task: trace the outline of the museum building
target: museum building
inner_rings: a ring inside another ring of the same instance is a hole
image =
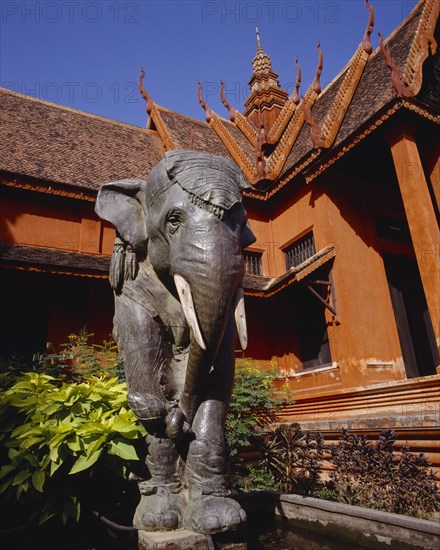
[[[386,426],[395,429],[402,444],[407,442],[413,451],[426,452],[436,470],[440,467],[438,436],[440,417],[440,242],[439,37],[439,0],[421,0],[400,26],[373,51],[370,39],[374,26],[374,9],[367,3],[365,33],[346,67],[322,90],[323,54],[318,44],[316,76],[300,97],[301,69],[297,63],[297,80],[291,96],[282,87],[258,36],[248,96],[242,114],[229,104],[222,89],[225,119],[210,109],[199,85],[198,95],[207,122],[193,119],[160,106],[149,94],[141,76],[139,84],[148,114],[147,128],[140,128],[1,89],[0,224],[0,264],[2,299],[0,336],[2,353],[31,355],[44,349],[48,341],[57,346],[84,326],[100,341],[112,333],[113,299],[107,276],[115,236],[113,227],[93,213],[99,184],[129,177],[145,179],[153,166],[171,149],[193,149],[231,158],[237,163],[251,187],[244,192],[244,202],[256,241],[245,253],[246,273],[244,282],[250,347],[236,354],[257,360],[262,367],[275,363],[292,393],[292,403],[283,409],[283,418],[336,439],[342,426],[368,434]]]

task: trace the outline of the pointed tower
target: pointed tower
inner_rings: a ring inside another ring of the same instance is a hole
[[[257,44],[257,52],[252,62],[253,70],[253,74],[249,81],[251,93],[245,101],[245,114],[259,130],[266,135],[286,102],[288,98],[287,91],[281,88],[278,79],[278,74],[273,71],[271,61],[268,55],[262,49],[258,28],[256,28]]]

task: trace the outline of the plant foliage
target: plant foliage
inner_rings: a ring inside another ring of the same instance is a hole
[[[411,453],[406,445],[399,453],[394,448],[396,437],[394,430],[382,430],[376,444],[367,441],[366,437],[352,434],[345,428],[340,441],[331,447],[331,463],[334,469],[329,473],[330,480],[327,486],[336,499],[349,504],[375,508],[389,512],[414,516],[428,516],[439,509],[440,495],[433,472],[429,468],[429,462],[423,454]]]
[[[116,475],[125,479],[129,462],[138,459],[135,442],[146,433],[126,404],[126,385],[115,378],[87,376],[79,383],[64,382],[42,373],[26,373],[17,377],[15,383],[0,397],[0,441],[2,445],[1,490],[5,499],[15,498],[31,508],[31,513],[41,524],[55,516],[60,517],[65,524],[71,518],[78,521],[81,510],[81,504],[93,495],[93,482],[98,478],[108,476],[109,484]]]
[[[237,359],[236,365],[235,379],[229,411],[226,422],[226,439],[229,446],[231,457],[237,457],[242,450],[250,446],[260,434],[263,428],[278,420],[277,414],[286,399],[285,392],[275,392],[273,383],[278,374],[274,369],[264,371],[248,360]]]
[[[270,473],[279,484],[285,493],[294,493],[308,496],[314,493],[320,481],[320,473],[324,447],[324,439],[320,433],[313,434],[309,432],[302,432],[298,425],[285,425],[274,426],[259,442],[259,448],[262,457],[261,464],[266,471]]]
[[[61,378],[67,381],[81,381],[83,378],[91,375],[96,376],[102,375],[103,373],[123,379],[124,377],[123,367],[118,352],[117,346],[113,339],[105,340],[100,344],[92,343],[89,342],[94,335],[84,328],[77,334],[70,334],[67,343],[61,345],[62,350],[57,353],[54,349],[53,353],[35,354],[33,360],[33,369],[39,372],[43,371],[48,374]],[[50,343],[47,348],[51,348]]]

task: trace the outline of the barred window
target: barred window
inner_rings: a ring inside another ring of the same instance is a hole
[[[285,249],[284,253],[286,265],[286,269],[288,270],[292,267],[296,267],[311,257],[315,254],[315,245],[314,240],[313,231],[311,231],[305,235]]]
[[[245,273],[252,275],[262,275],[262,253],[256,252],[247,252],[247,251],[243,253],[245,262]]]

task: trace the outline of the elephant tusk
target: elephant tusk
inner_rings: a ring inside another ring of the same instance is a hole
[[[237,329],[241,347],[244,350],[246,350],[248,342],[247,328],[244,301],[244,294],[243,287],[241,284],[238,288],[234,298],[234,312]]]
[[[194,304],[190,287],[187,281],[178,274],[174,275],[174,280],[185,317],[197,343],[203,350],[206,350],[206,346],[203,340],[196,314]]]

